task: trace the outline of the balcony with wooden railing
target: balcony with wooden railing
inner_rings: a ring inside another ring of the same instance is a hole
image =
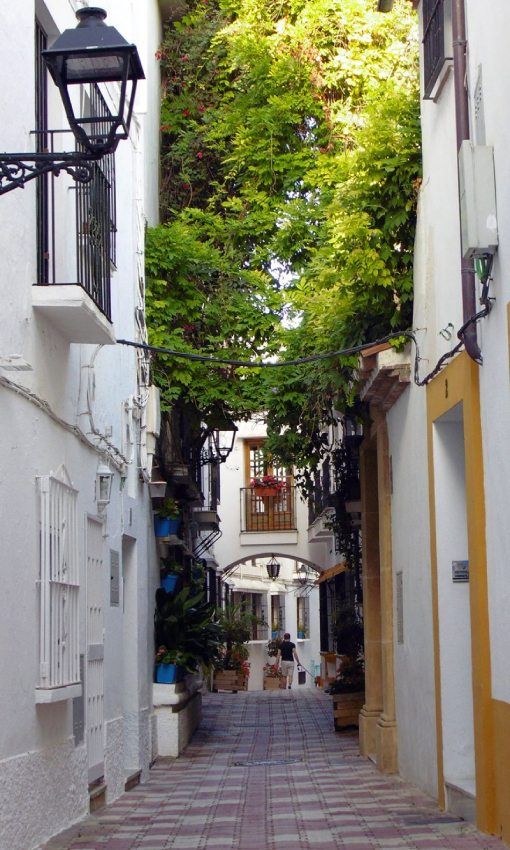
[[[241,532],[247,532],[296,531],[296,499],[295,486],[287,484],[280,489],[273,491],[249,487],[241,488],[240,494],[241,498]]]

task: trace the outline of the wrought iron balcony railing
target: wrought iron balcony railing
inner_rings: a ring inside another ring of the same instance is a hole
[[[92,166],[92,179],[85,184],[76,183],[71,186],[71,191],[64,191],[56,186],[56,175],[43,174],[37,180],[37,285],[46,286],[77,284],[85,290],[102,313],[111,321],[111,300],[110,295],[111,269],[116,260],[116,229],[115,168],[114,154],[108,154]],[[52,154],[55,148],[62,147],[58,138],[64,131],[45,131],[36,132],[38,150],[46,145]],[[96,115],[106,114],[108,108],[97,87],[93,86],[90,91],[90,101]],[[74,229],[75,240],[71,238]]]
[[[277,491],[259,489],[251,487],[241,488],[241,531],[250,532],[289,531],[296,529],[295,486],[288,485]]]

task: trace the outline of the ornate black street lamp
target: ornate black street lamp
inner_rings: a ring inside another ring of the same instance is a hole
[[[0,153],[0,195],[5,193],[44,173],[66,171],[78,182],[88,182],[92,176],[92,163],[115,150],[119,141],[128,137],[137,83],[144,75],[136,46],[127,42],[115,28],[105,24],[106,12],[101,8],[89,7],[75,12],[79,22],[76,28],[63,31],[51,47],[41,53],[53,79],[59,90],[71,129],[82,150],[62,153]],[[72,100],[72,87],[87,83],[117,83],[119,88],[118,103],[114,111],[106,115],[94,115],[76,116]]]
[[[271,580],[275,580],[278,578],[280,571],[280,563],[275,559],[274,554],[266,565],[266,570],[267,568],[268,575]]]
[[[236,435],[238,429],[233,421],[226,417],[220,424],[216,419],[213,427],[208,427],[205,432],[201,460],[202,465],[211,464],[220,464],[226,461],[233,449]]]

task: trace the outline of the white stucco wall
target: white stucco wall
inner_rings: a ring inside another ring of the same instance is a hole
[[[5,316],[0,331],[0,356],[19,354],[32,366],[31,372],[0,372],[0,492],[3,512],[0,517],[2,592],[0,629],[0,772],[6,781],[0,783],[0,847],[4,850],[29,850],[84,815],[88,809],[87,741],[75,742],[73,735],[73,704],[71,699],[44,706],[34,703],[39,664],[38,595],[39,563],[39,509],[36,478],[65,466],[78,493],[80,575],[80,653],[86,656],[86,573],[85,552],[87,516],[96,516],[95,479],[101,456],[93,446],[92,419],[95,429],[130,461],[123,472],[112,462],[113,480],[111,501],[104,515],[103,558],[103,596],[105,657],[104,770],[109,800],[121,794],[128,771],[139,768],[146,779],[151,756],[150,719],[152,700],[152,603],[157,578],[150,499],[138,473],[136,420],[131,447],[125,439],[124,403],[137,394],[136,354],[128,348],[70,344],[55,326],[32,310],[32,286],[36,279],[35,183],[28,183],[24,191],[18,189],[0,198],[0,292]],[[150,148],[149,164],[157,158],[158,124],[153,112],[158,93],[154,55],[161,34],[156,0],[140,3],[106,0],[107,19],[139,47],[143,66],[150,68],[149,82],[140,84],[139,112],[134,123],[132,139],[119,145],[117,156],[117,267],[112,274],[112,315],[116,336],[134,339],[139,257],[143,257],[144,183],[152,187],[147,198],[148,216],[157,216],[157,173],[151,164],[146,169],[141,155]],[[33,21],[36,12],[50,32],[74,26],[73,5],[65,0],[21,1],[14,6],[4,5],[0,11],[0,42],[12,76],[12,85],[1,87],[0,104],[3,120],[1,150],[31,150],[34,119],[33,84]],[[123,612],[122,555],[125,537],[136,541],[136,556],[130,565],[133,572],[133,623],[127,623]],[[119,607],[110,606],[110,549],[122,557]],[[73,219],[57,233],[57,245],[75,240]],[[52,127],[65,124],[50,83]],[[61,175],[55,182],[60,195],[74,198],[71,179]],[[32,401],[19,393],[18,384],[28,388]],[[152,115],[144,126],[146,104],[151,103]],[[82,441],[72,430],[78,426],[85,436]],[[132,691],[126,692],[126,670]]]
[[[510,674],[507,649],[510,641],[510,592],[506,568],[510,557],[510,531],[506,509],[510,475],[510,457],[506,447],[510,418],[510,403],[507,307],[510,297],[510,206],[508,202],[510,167],[507,154],[510,142],[509,108],[504,83],[510,73],[507,35],[510,25],[510,9],[504,0],[491,4],[491,14],[476,0],[466,0],[468,43],[468,87],[473,141],[493,146],[494,152],[499,240],[490,294],[496,299],[490,316],[477,324],[478,338],[483,355],[483,367],[479,369],[485,478],[486,530],[493,697],[510,702]],[[430,578],[426,414],[426,390],[412,386],[388,414],[393,474],[393,570],[403,572],[404,604],[404,644],[395,644],[399,766],[403,775],[433,793],[436,781],[431,596]],[[432,370],[441,355],[457,343],[456,334],[462,322],[459,227],[453,74],[449,75],[436,102],[422,100],[423,172],[415,250],[415,305],[413,321],[420,346],[420,377]],[[468,777],[472,770],[472,726],[468,679],[471,674],[467,612],[454,607],[468,586],[453,586],[451,580],[452,552],[438,551],[440,632],[445,770],[447,779]],[[440,478],[439,502],[447,489],[448,481],[441,478],[454,458],[458,433],[445,448],[437,443],[436,473]],[[482,75],[485,139],[477,137],[473,96],[480,69]],[[437,531],[445,546],[453,543],[450,526],[455,524],[455,513],[449,501],[438,521]],[[452,659],[461,623],[465,655]],[[439,332],[452,323],[450,340],[443,339]],[[444,519],[452,521],[442,533]]]

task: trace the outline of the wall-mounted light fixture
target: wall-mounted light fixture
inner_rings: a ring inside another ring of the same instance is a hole
[[[101,463],[98,468],[96,474],[96,484],[95,489],[96,501],[98,513],[102,513],[106,508],[110,502],[114,474],[105,463]]]
[[[70,126],[76,140],[83,150],[59,153],[0,153],[0,195],[8,192],[45,173],[65,171],[79,182],[87,183],[92,179],[94,161],[115,150],[119,141],[128,137],[137,83],[144,75],[136,46],[127,42],[115,28],[105,24],[106,12],[98,7],[86,7],[75,12],[79,22],[76,28],[63,31],[51,47],[41,53],[53,79],[59,90]],[[118,83],[119,92],[118,101],[113,112],[106,116],[89,115],[77,116],[73,106],[72,87],[87,84]]]
[[[280,571],[280,563],[275,559],[274,554],[266,565],[268,575],[271,580],[275,580],[278,578]]]

